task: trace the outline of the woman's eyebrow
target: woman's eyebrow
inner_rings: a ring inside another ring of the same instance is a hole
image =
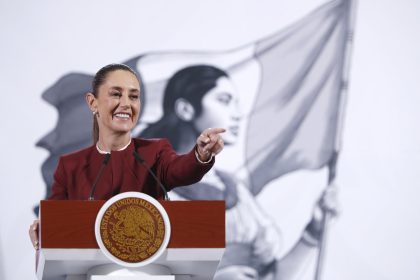
[[[136,88],[133,88],[129,90],[131,91],[129,92],[134,93],[140,93],[140,90]]]
[[[116,90],[121,91],[124,89],[121,87],[117,86],[113,86],[109,88],[112,90]]]
[[[123,90],[123,88],[119,86],[113,86],[109,88],[112,90],[124,91]],[[139,93],[140,91],[139,89],[135,88],[131,88],[128,90],[132,93],[136,92]]]

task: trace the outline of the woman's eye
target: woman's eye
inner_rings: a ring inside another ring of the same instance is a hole
[[[228,104],[229,104],[232,99],[232,96],[231,95],[227,93],[222,93],[224,94],[219,95],[217,98],[218,101],[222,103],[227,105]]]
[[[129,97],[133,100],[136,100],[140,97],[137,95],[132,95]]]
[[[117,92],[113,92],[111,95],[115,97],[121,97],[121,93]]]

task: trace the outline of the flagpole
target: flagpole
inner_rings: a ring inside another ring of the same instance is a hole
[[[335,148],[328,165],[328,187],[337,187],[332,184],[335,182],[336,176],[337,163],[342,144],[342,135],[345,112],[345,106],[347,101],[348,85],[351,59],[353,44],[356,10],[357,0],[345,0],[348,9],[347,20],[347,41],[345,45],[345,54],[343,66],[342,83],[341,88],[339,108],[337,122],[337,128],[335,142]],[[324,266],[328,228],[328,224],[331,218],[331,213],[324,208],[321,223],[320,239],[318,246],[318,251],[315,274],[315,280],[321,280],[322,273],[322,269]]]

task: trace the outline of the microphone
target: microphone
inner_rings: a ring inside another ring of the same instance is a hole
[[[162,190],[164,194],[164,199],[168,201],[170,200],[166,189],[159,179],[157,177],[153,171],[146,165],[144,159],[135,151],[133,151],[133,155],[137,162],[141,163],[148,171],[159,185]]]
[[[105,154],[104,159],[103,161],[100,169],[97,176],[96,177],[91,189],[90,195],[88,200],[90,201],[94,200],[94,197],[93,197],[95,190],[97,184],[102,174],[104,169],[107,165],[109,161],[111,155],[112,154],[109,153]]]

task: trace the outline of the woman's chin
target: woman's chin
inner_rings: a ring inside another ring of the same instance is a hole
[[[113,130],[115,133],[122,134],[131,133],[132,127],[133,126],[117,126],[119,127],[114,127]]]

